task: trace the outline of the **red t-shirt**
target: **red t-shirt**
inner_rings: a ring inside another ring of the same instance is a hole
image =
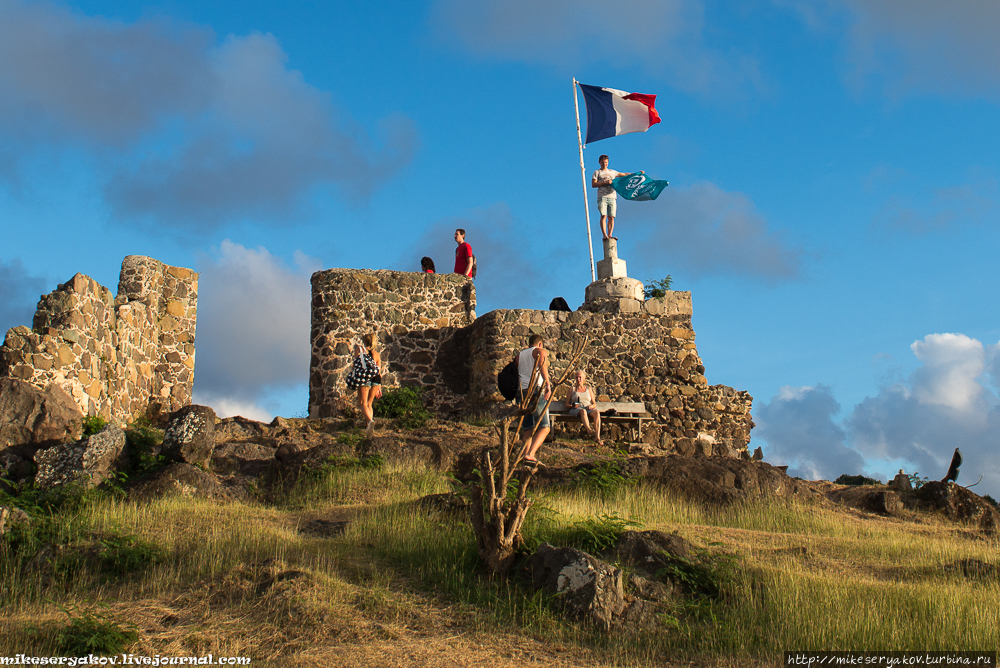
[[[468,243],[464,242],[457,247],[454,273],[465,274],[469,259],[472,255],[471,247]]]

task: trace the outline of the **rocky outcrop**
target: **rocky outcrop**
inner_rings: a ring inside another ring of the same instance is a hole
[[[189,405],[177,411],[171,415],[166,429],[160,454],[169,462],[182,462],[207,468],[212,458],[212,454],[215,447],[215,428],[216,416],[214,410],[207,406]]]
[[[177,462],[143,477],[131,484],[128,490],[131,498],[147,500],[176,495],[192,498],[211,499],[223,499],[230,498],[234,495],[223,486],[215,475],[187,463]]]
[[[638,569],[647,574],[654,575],[675,559],[687,559],[691,551],[690,544],[678,534],[668,534],[662,531],[651,530],[647,531],[625,531],[613,551],[613,555],[619,563]]]
[[[1000,512],[990,503],[970,490],[953,482],[931,481],[920,487],[915,493],[920,505],[927,509],[941,512],[952,521],[975,525],[987,535],[994,535],[1000,523]]]
[[[79,438],[84,415],[68,392],[54,382],[41,389],[26,382],[11,378],[0,378],[0,452],[10,449],[16,450],[19,455],[32,456],[35,450]]]
[[[582,551],[567,547],[559,548],[543,543],[531,557],[530,565],[534,586],[556,596],[560,606],[572,618],[583,620],[609,629],[626,608],[627,604],[623,587],[622,572]]]
[[[79,484],[85,487],[97,486],[114,477],[116,471],[127,471],[129,464],[125,433],[117,426],[112,424],[107,426],[98,433],[74,443],[57,445],[49,449],[37,451],[34,458],[38,468],[35,478],[35,483],[41,490],[71,484]]]

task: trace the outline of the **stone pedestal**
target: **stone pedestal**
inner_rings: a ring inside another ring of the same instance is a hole
[[[598,279],[623,278],[627,277],[626,264],[624,260],[619,259],[617,252],[617,240],[612,238],[603,239],[604,259],[597,262],[596,266]]]
[[[644,294],[642,282],[627,276],[626,269],[626,262],[617,256],[617,239],[608,238],[603,240],[604,258],[596,264],[598,280],[587,286],[585,293],[585,304],[580,308],[594,312],[637,312],[641,310]]]

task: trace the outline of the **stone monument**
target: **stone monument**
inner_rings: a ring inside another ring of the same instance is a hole
[[[604,259],[597,262],[597,272],[598,280],[590,284],[585,291],[585,303],[580,309],[594,312],[639,312],[642,308],[644,297],[643,282],[627,277],[626,262],[617,256],[617,238],[605,238],[603,241]]]

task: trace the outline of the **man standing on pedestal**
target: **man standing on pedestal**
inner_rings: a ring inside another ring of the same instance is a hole
[[[592,187],[598,188],[598,210],[600,214],[600,225],[602,233],[604,239],[613,238],[613,232],[616,213],[617,194],[611,183],[615,178],[623,176],[630,176],[634,173],[623,173],[608,169],[609,159],[608,155],[601,155],[599,161],[601,168],[595,171],[592,178]]]

